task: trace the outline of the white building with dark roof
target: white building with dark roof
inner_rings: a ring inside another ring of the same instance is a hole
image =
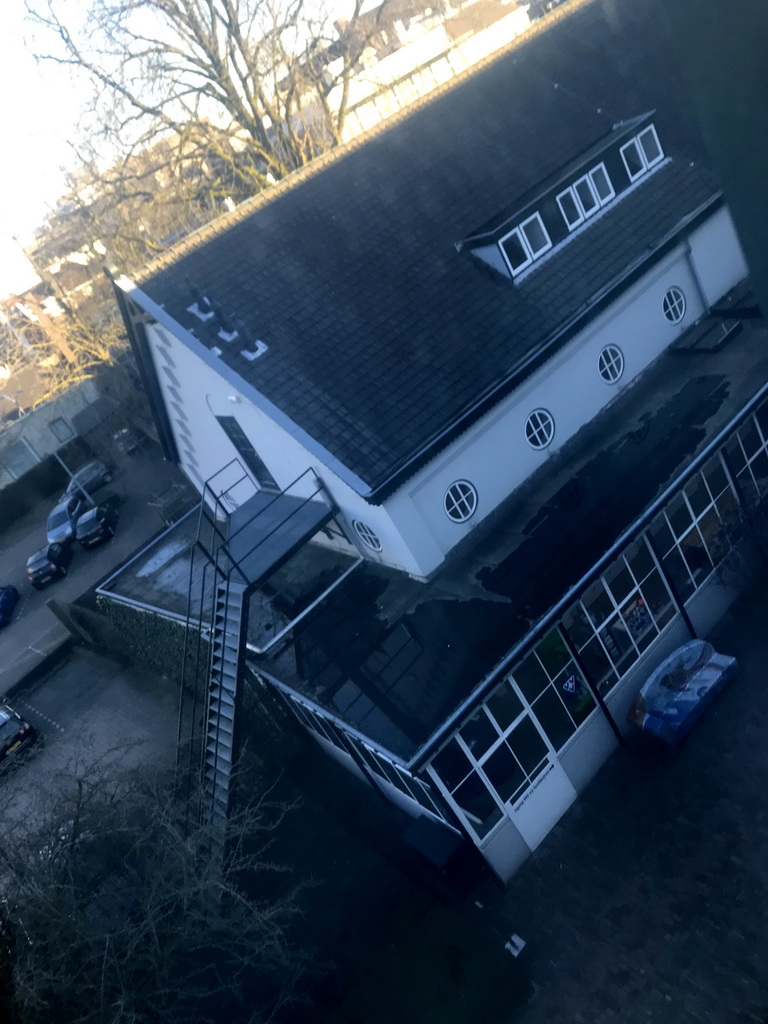
[[[734,596],[717,569],[727,553],[727,523],[762,495],[768,475],[768,362],[764,331],[751,303],[745,261],[726,205],[708,164],[663,28],[645,7],[626,0],[573,0],[500,54],[412,110],[321,160],[190,237],[132,281],[116,276],[117,294],[168,459],[178,463],[201,493],[201,506],[104,585],[103,594],[201,627],[214,652],[194,681],[207,709],[205,736],[194,738],[211,808],[226,816],[231,760],[236,755],[239,679],[247,671],[272,688],[328,752],[409,812],[474,843],[499,877],[505,880],[543,838],[626,734],[626,709],[650,669],[685,638],[708,629]]]

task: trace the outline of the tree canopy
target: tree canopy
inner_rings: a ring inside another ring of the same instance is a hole
[[[207,857],[211,836],[208,826],[190,821],[174,797],[172,783],[143,768],[130,770],[121,766],[125,751],[117,750],[100,759],[84,760],[41,787],[32,807],[19,814],[9,797],[1,808],[0,879],[0,1000],[3,1016],[17,1024],[175,1024],[254,1024],[269,1019],[296,996],[298,980],[307,966],[288,938],[288,926],[297,912],[296,891],[284,868],[272,864],[268,855],[270,836],[288,809],[265,795],[240,809],[230,820],[231,855],[221,871]]]
[[[37,57],[69,66],[87,75],[94,89],[89,128],[91,139],[100,138],[99,156],[111,147],[116,153],[130,148],[146,150],[161,138],[170,143],[187,174],[193,161],[204,159],[226,188],[253,191],[301,166],[340,140],[347,109],[350,78],[378,24],[377,17],[361,20],[362,0],[352,0],[351,16],[335,23],[321,4],[302,0],[93,0],[84,17],[80,6],[62,0],[28,0],[28,9],[34,23]]]

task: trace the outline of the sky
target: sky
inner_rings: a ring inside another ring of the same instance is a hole
[[[29,30],[25,22],[25,0],[5,0],[0,17],[0,148],[4,157],[0,162],[0,296],[19,289],[8,285],[9,280],[23,279],[27,271],[18,261],[17,247],[10,242],[13,235],[24,236],[45,218],[48,208],[64,190],[65,184],[60,168],[71,158],[67,140],[72,137],[79,110],[79,93],[66,71],[37,64],[23,42]]]

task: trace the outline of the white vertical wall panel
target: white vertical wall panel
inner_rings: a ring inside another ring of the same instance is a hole
[[[182,467],[197,487],[237,456],[236,450],[217,421],[215,416],[234,416],[280,487],[285,488],[309,468],[313,468],[328,489],[349,523],[354,519],[361,519],[374,531],[382,543],[383,551],[379,556],[365,549],[369,557],[418,575],[419,566],[385,508],[369,504],[267,415],[251,403],[232,385],[162,326],[155,324],[147,326],[148,340],[178,447]],[[313,485],[308,481],[305,490],[309,494]],[[162,368],[168,365],[174,379]],[[242,498],[253,492],[251,488]],[[429,537],[423,541],[428,547]]]

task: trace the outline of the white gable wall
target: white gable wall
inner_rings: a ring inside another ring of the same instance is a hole
[[[474,528],[517,487],[637,377],[668,346],[706,312],[708,306],[746,276],[747,269],[728,211],[722,208],[690,237],[691,260],[701,281],[697,283],[689,265],[686,245],[681,244],[584,330],[524,384],[409,481],[385,505],[402,536],[413,546],[425,534],[436,541],[443,556]],[[452,522],[444,512],[443,499],[449,484],[462,479],[470,481],[478,491],[477,512],[464,524]],[[532,450],[525,437],[525,420],[537,408],[546,409],[555,419],[555,434],[551,445],[543,451]],[[606,344],[618,345],[626,360],[623,375],[616,384],[607,384],[598,373],[598,357]],[[663,296],[672,285],[683,289],[687,310],[680,325],[671,324],[663,315]],[[432,560],[426,548],[413,548],[424,576],[434,571],[442,559]]]
[[[299,441],[251,401],[207,362],[162,326],[154,324],[146,330],[184,470],[198,487],[237,454],[214,416],[234,415],[280,487],[286,487],[308,468],[314,469],[337,503],[348,523],[358,518],[375,532],[383,546],[380,555],[362,547],[364,555],[417,576],[428,576],[438,568],[447,553],[586,423],[605,407],[712,304],[746,275],[747,270],[727,209],[721,209],[690,236],[690,250],[682,243],[514,392],[379,506],[370,505]],[[478,492],[478,510],[468,522],[458,525],[447,518],[443,505],[445,490],[457,479],[471,480]],[[541,452],[531,448],[525,438],[524,421],[535,408],[545,408],[555,419],[555,436],[550,446]],[[623,375],[616,384],[607,384],[598,373],[598,357],[605,344],[618,345],[626,360]],[[688,305],[681,325],[670,324],[662,314],[664,292],[674,284],[683,290]],[[253,491],[250,486],[235,497],[242,501]]]
[[[265,413],[259,409],[185,344],[162,326],[153,324],[146,327],[149,346],[184,471],[201,493],[205,481],[239,455],[215,417],[234,416],[280,487],[287,487],[309,468],[313,468],[340,508],[348,523],[357,518],[367,524],[381,540],[383,549],[380,556],[363,547],[367,556],[417,575],[421,569],[384,508],[370,505]],[[423,530],[419,538],[422,552],[428,551],[432,560],[441,558],[435,543]],[[235,467],[227,474],[216,479],[217,492],[232,484],[241,471]],[[234,489],[231,494],[239,504],[253,493],[253,485],[247,484]],[[315,485],[309,478],[302,492],[309,495]]]

